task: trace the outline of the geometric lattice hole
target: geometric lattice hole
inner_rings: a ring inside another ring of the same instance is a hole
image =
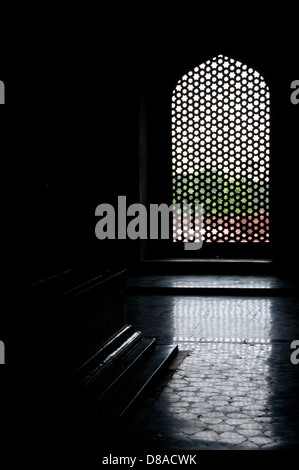
[[[173,91],[172,98],[172,160],[173,204],[201,204],[203,212],[201,235],[204,242],[241,243],[269,242],[269,175],[270,153],[270,96],[269,89],[261,75],[256,71],[246,65],[225,56],[220,55],[194,68],[181,78]],[[173,240],[182,240],[182,227],[174,216],[173,229]]]

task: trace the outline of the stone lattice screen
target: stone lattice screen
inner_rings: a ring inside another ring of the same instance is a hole
[[[172,156],[173,202],[180,205],[187,204],[201,204],[203,213],[200,233],[194,232],[192,228],[185,226],[175,214],[173,220],[173,240],[187,240],[195,236],[195,241],[199,236],[205,242],[248,242],[269,242],[269,174],[270,146],[270,96],[268,87],[263,78],[258,72],[236,60],[220,55],[194,68],[181,78],[173,91],[172,100]]]

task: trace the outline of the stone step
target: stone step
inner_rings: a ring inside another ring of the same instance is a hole
[[[75,372],[74,377],[66,373],[32,371],[30,374],[15,370],[11,371],[7,370],[5,385],[1,390],[1,404],[0,411],[2,423],[9,427],[50,427],[54,426],[75,428],[83,426],[101,428],[102,424],[109,423],[122,422],[139,403],[146,394],[161,376],[163,371],[178,351],[178,346],[156,346],[156,338],[142,338],[142,334],[129,326],[123,328],[103,346],[86,360]]]
[[[149,356],[154,353],[156,346],[156,338],[145,338],[131,351],[127,355],[121,362],[114,370],[111,376],[110,384],[101,392],[97,391],[97,400],[99,401],[105,399],[105,397],[109,395],[116,389],[124,385],[126,380],[129,380],[132,375],[138,368],[143,366]]]
[[[112,368],[117,366],[130,350],[131,350],[142,340],[142,334],[140,331],[136,331],[132,326],[126,325],[120,330],[101,347],[94,352],[74,373],[75,378],[79,383],[85,387],[91,387],[93,383],[101,381],[104,383],[108,382],[105,377],[109,373]]]
[[[112,419],[124,419],[131,413],[149,391],[159,378],[171,360],[174,358],[178,351],[178,346],[170,345],[158,345],[153,352],[134,372],[130,379],[124,382],[120,381],[119,386],[115,388],[113,392],[108,394],[99,401],[98,408],[98,413],[101,418]]]

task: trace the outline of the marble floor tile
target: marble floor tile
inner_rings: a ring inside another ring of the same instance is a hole
[[[292,364],[290,346],[293,340],[299,339],[299,304],[297,296],[269,296],[267,285],[275,287],[275,279],[250,279],[255,287],[262,286],[265,290],[265,295],[253,296],[234,295],[224,296],[130,294],[126,295],[126,320],[148,337],[156,337],[158,342],[164,344],[178,344],[179,350],[188,352],[152,406],[135,425],[145,430],[151,426],[151,434],[167,448],[187,449],[188,445],[200,449],[294,449],[299,445],[299,365]],[[165,285],[179,285],[185,282],[196,284],[204,283],[202,278],[177,279],[173,276],[163,280]],[[238,279],[224,278],[221,285],[236,283]],[[211,278],[205,280],[210,286],[221,282]],[[243,285],[250,280],[241,278],[238,285]],[[154,279],[148,279],[149,286]]]

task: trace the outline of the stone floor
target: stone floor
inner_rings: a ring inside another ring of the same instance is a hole
[[[165,386],[131,424],[143,439],[167,450],[273,449],[296,449],[299,443],[299,366],[291,363],[291,342],[299,338],[299,299],[293,290],[286,296],[286,284],[274,278],[247,278],[230,277],[208,278],[206,284],[203,278],[189,277],[179,278],[162,276],[160,285],[190,287],[190,294],[175,288],[173,295],[134,292],[126,295],[126,320],[148,337],[156,337],[159,344],[177,344],[182,358]],[[153,278],[129,279],[128,286],[159,286],[159,275]],[[192,287],[215,286],[215,295],[201,295],[197,289],[194,296]],[[217,295],[217,286],[227,286],[227,295]],[[264,289],[258,296],[250,294],[252,286]],[[235,287],[242,285],[242,295],[237,295]],[[281,286],[281,296],[277,290]]]

